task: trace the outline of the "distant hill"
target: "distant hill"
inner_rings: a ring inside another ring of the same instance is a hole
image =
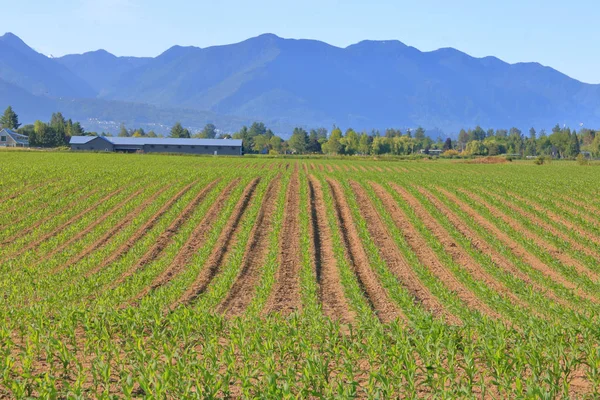
[[[233,126],[241,121],[263,120],[285,135],[296,125],[313,127],[337,125],[359,129],[424,126],[429,129],[438,128],[448,133],[479,124],[485,127],[548,128],[558,123],[576,126],[582,121],[588,126],[600,126],[600,86],[582,83],[548,67],[535,63],[508,64],[494,57],[475,58],[452,48],[423,52],[397,41],[364,41],[346,48],[339,48],[319,41],[283,39],[269,33],[235,44],[205,48],[175,46],[154,58],[117,57],[103,50],[51,59],[35,52],[14,35],[8,34],[0,38],[0,78],[11,86],[0,85],[0,100],[8,99],[20,89],[37,96],[69,98],[75,109],[92,111],[100,117],[117,119],[123,115],[114,104],[133,113],[127,120],[133,121],[150,119],[155,123],[167,123],[163,113],[149,111],[168,109],[169,118],[189,117],[192,109],[206,112],[199,120],[219,119],[224,125]],[[149,104],[142,113],[140,104]],[[96,99],[90,109],[90,99]]]

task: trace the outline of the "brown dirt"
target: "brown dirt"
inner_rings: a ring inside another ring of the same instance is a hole
[[[64,250],[83,237],[88,234],[99,225],[125,206],[128,203],[138,196],[143,192],[143,189],[140,189],[126,198],[111,209],[107,211],[99,218],[68,240],[64,242],[39,260],[39,262],[45,261],[51,258],[58,253]]]
[[[269,241],[270,235],[273,229],[272,218],[276,208],[277,202],[277,197],[280,186],[280,180],[277,178],[269,184],[260,210],[250,236],[250,240],[247,245],[241,265],[241,269],[235,281],[226,297],[217,308],[218,312],[226,314],[231,317],[243,314],[254,297],[261,275],[260,270],[269,251]]]
[[[28,251],[33,249],[55,236],[68,227],[97,208],[99,206],[114,196],[118,195],[122,191],[125,189],[120,188],[110,193],[89,207],[72,217],[67,221],[54,229],[50,232],[46,234],[29,244],[24,246],[11,255],[10,257],[17,257]]]
[[[125,254],[141,239],[151,230],[165,213],[198,182],[196,181],[186,186],[179,192],[165,203],[158,212],[154,215],[141,227],[137,230],[129,240],[117,249],[107,258],[97,266],[93,268],[84,275],[87,277],[93,275],[116,261]]]
[[[489,287],[506,298],[512,303],[517,305],[525,309],[530,309],[529,305],[513,293],[507,286],[484,270],[474,258],[470,255],[461,247],[455,243],[453,239],[446,229],[433,217],[415,197],[406,190],[398,185],[392,184],[393,187],[411,207],[423,222],[427,228],[443,246],[445,250],[457,264],[461,265],[474,279],[483,282]]]
[[[568,229],[582,236],[596,244],[600,244],[600,236],[597,235],[584,229],[579,225],[562,216],[557,214],[533,201],[513,192],[506,192],[511,196],[523,202],[538,212],[546,215],[553,220],[556,221]],[[558,229],[530,213],[522,210],[532,221],[535,220],[537,225],[539,224],[552,233],[563,240],[568,242],[576,249],[594,258],[600,263],[600,256],[595,252],[578,242],[572,239],[561,230]]]
[[[27,235],[33,231],[47,222],[61,215],[65,210],[62,206],[54,212],[40,220],[32,224],[25,229],[12,235],[9,240],[4,240],[1,244],[5,245],[10,243]],[[87,199],[97,193],[99,189],[96,189],[87,193],[78,199],[77,198],[77,203],[85,202]]]
[[[346,253],[360,285],[367,298],[368,301],[380,320],[384,323],[390,322],[396,319],[407,320],[406,316],[395,302],[391,300],[388,293],[379,281],[375,273],[371,267],[365,250],[362,245],[362,241],[354,224],[351,211],[339,183],[328,178],[328,183],[334,199],[339,227],[344,243]]]
[[[218,244],[213,250],[206,263],[195,280],[182,296],[169,307],[171,311],[181,305],[191,303],[203,293],[204,293],[213,279],[218,273],[231,247],[235,242],[240,227],[240,223],[250,203],[254,196],[256,188],[260,182],[260,178],[255,178],[245,189],[241,197],[234,210],[231,218],[221,233],[217,242]]]
[[[171,186],[168,185],[153,193],[150,197],[137,207],[124,218],[122,219],[101,237],[89,246],[85,248],[82,252],[74,256],[64,265],[59,267],[53,271],[55,273],[68,268],[81,260],[108,242],[111,238],[125,227],[127,226],[161,194]]]
[[[275,285],[265,307],[265,312],[277,312],[286,315],[301,307],[300,292],[300,279],[299,275],[301,270],[300,235],[299,215],[300,211],[299,192],[299,179],[297,169],[292,176],[287,190],[283,225],[280,234],[280,242],[279,267],[276,274],[276,280]],[[323,164],[319,166],[323,169]]]
[[[330,165],[329,164],[325,167],[327,167],[328,172],[332,173],[334,172],[334,168]]]
[[[156,242],[138,261],[133,267],[124,272],[121,276],[111,283],[110,288],[115,288],[140,270],[144,269],[146,265],[148,265],[158,258],[172,241],[174,236],[178,233],[180,229],[190,218],[198,206],[215,187],[219,180],[219,178],[204,187],[184,209],[164,232],[157,238]]]
[[[416,299],[417,303],[422,304],[425,309],[431,312],[434,316],[442,318],[449,323],[456,325],[461,323],[460,319],[449,312],[443,305],[420,280],[410,265],[402,255],[380,216],[366,193],[364,188],[355,182],[351,181],[350,183],[356,196],[361,213],[366,220],[369,232],[372,239],[379,249],[381,255],[388,267],[398,278],[401,283],[411,294]],[[384,189],[372,182],[373,188],[379,192]]]
[[[588,213],[588,214],[583,213],[581,214],[586,215],[592,219],[593,223],[598,223],[600,219],[600,209],[592,204],[584,202],[584,201],[570,197],[567,195],[557,194],[553,194],[560,200],[562,204],[561,206],[565,206],[569,207],[573,210],[573,205],[584,211]],[[589,215],[587,215],[592,213],[593,217]]]
[[[322,165],[324,164],[319,164],[318,166],[320,170],[320,171],[324,172],[325,170],[324,166]]]
[[[14,226],[22,222],[22,221],[31,219],[39,209],[39,205],[34,203],[36,199],[32,199],[25,204],[27,205],[26,210],[22,210],[18,214],[19,216],[7,222],[0,224],[0,231],[4,229],[8,226]],[[67,191],[63,191],[59,189],[52,193],[56,200],[53,204],[48,204],[46,203],[42,205],[43,207],[54,206],[61,200],[79,192],[81,188],[78,186]],[[14,213],[19,207],[23,208],[21,203],[17,203],[6,209],[0,211],[0,213],[4,215],[9,215]],[[58,207],[58,212],[52,213],[55,215],[59,215],[65,208]],[[45,217],[44,220],[45,222],[53,217]],[[91,192],[82,194],[85,195],[91,195]],[[13,234],[11,241],[13,241],[15,236]],[[24,236],[21,232],[17,232],[22,236]]]
[[[483,157],[479,158],[475,158],[477,159],[467,161],[466,163],[473,164],[503,164],[508,162],[507,158],[501,157]]]
[[[463,212],[467,213],[476,223],[482,226],[501,241],[517,256],[533,268],[539,271],[554,281],[573,291],[579,296],[594,302],[598,302],[598,300],[579,289],[577,285],[568,280],[553,269],[540,260],[534,255],[530,253],[522,246],[498,228],[492,223],[484,218],[468,205],[461,200],[454,194],[442,188],[437,189],[448,198],[459,206]]]
[[[482,301],[472,292],[460,282],[446,266],[442,264],[435,253],[429,246],[427,242],[417,230],[409,221],[407,217],[389,193],[385,190],[378,190],[375,188],[378,195],[390,213],[398,228],[402,231],[407,242],[417,256],[421,263],[431,271],[446,287],[452,291],[469,307],[489,316],[501,319],[500,314],[493,310]]]
[[[359,170],[356,166],[352,165],[349,165],[350,169],[355,172],[359,172]]]
[[[543,286],[532,280],[528,275],[524,273],[516,266],[497,251],[480,236],[472,230],[455,214],[443,203],[429,192],[423,188],[417,188],[455,227],[461,234],[467,238],[473,247],[480,252],[487,255],[492,261],[496,265],[500,268],[510,273],[534,288],[537,292],[542,293],[547,297],[556,302],[564,306],[571,307],[564,299],[560,298]]]
[[[239,178],[230,182],[222,191],[212,205],[180,250],[168,267],[147,286],[130,301],[126,304],[135,305],[146,295],[159,287],[163,286],[184,270],[200,247],[201,247],[213,226],[214,222],[218,217],[223,208],[225,202],[239,182]]]
[[[594,210],[591,206],[587,205],[582,205],[582,203],[577,200],[569,200],[561,196],[557,199],[559,203],[556,205],[574,214],[591,224],[596,224],[600,223],[600,212]]]
[[[34,184],[25,185],[17,192],[0,199],[0,204],[2,204],[14,199],[18,198],[18,197],[33,191],[41,187],[46,186],[56,181],[58,181],[58,179],[52,179],[51,181]]]
[[[526,238],[534,243],[538,246],[546,251],[566,266],[575,268],[578,273],[586,276],[593,280],[598,279],[598,274],[591,271],[580,262],[564,252],[538,235],[532,232],[521,223],[504,213],[494,206],[488,203],[481,197],[474,193],[461,190],[465,194],[486,207],[494,217],[503,221],[511,227],[519,232]],[[507,201],[506,205],[512,210],[520,214],[538,224],[553,233],[558,231],[538,218],[523,211],[519,208]],[[491,194],[491,196],[503,201],[503,199]]]
[[[316,280],[319,286],[319,298],[321,302],[324,315],[332,319],[337,319],[345,323],[350,323],[355,320],[355,314],[350,307],[342,286],[335,256],[333,250],[333,246],[330,228],[327,222],[327,213],[321,185],[318,180],[311,176],[309,179],[309,197],[311,213],[311,244],[312,256],[315,272]]]

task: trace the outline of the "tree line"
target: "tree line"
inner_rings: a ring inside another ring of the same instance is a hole
[[[532,127],[526,136],[519,128],[485,130],[479,126],[467,130],[461,129],[456,140],[438,138],[434,141],[421,126],[414,130],[386,129],[383,133],[377,130],[369,132],[358,132],[350,128],[344,132],[335,125],[330,133],[326,128],[306,129],[299,127],[294,129],[289,139],[285,140],[278,136],[262,122],[255,122],[249,126],[244,126],[238,131],[232,134],[220,132],[214,124],[209,123],[201,131],[193,133],[179,122],[173,125],[168,136],[174,138],[230,138],[242,140],[244,153],[265,154],[317,154],[340,155],[390,155],[407,156],[417,154],[429,154],[433,149],[438,154],[449,157],[460,156],[492,156],[506,154],[519,157],[534,156],[550,156],[556,158],[574,158],[584,151],[600,158],[600,135],[594,130],[583,128],[578,131],[556,125],[549,134],[543,128],[539,133]],[[86,132],[80,123],[67,119],[59,112],[53,113],[49,122],[37,121],[33,124],[21,126],[17,115],[10,105],[0,118],[0,127],[14,130],[29,137],[30,146],[39,147],[52,147],[67,146],[71,136],[90,135],[97,136],[97,132]],[[152,131],[146,132],[142,128],[129,129],[122,123],[118,137],[164,137]],[[104,136],[113,136],[108,133],[100,133]]]

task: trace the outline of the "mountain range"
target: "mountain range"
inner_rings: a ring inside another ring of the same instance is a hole
[[[25,122],[49,118],[50,112],[59,111],[74,119],[82,120],[85,126],[110,122],[115,130],[122,121],[129,126],[154,126],[164,130],[177,121],[198,129],[208,122],[215,123],[221,130],[232,131],[255,120],[263,121],[284,137],[296,126],[315,127],[336,125],[355,129],[423,127],[451,134],[463,127],[479,125],[486,127],[550,128],[556,124],[600,126],[600,85],[585,84],[539,63],[510,64],[493,57],[475,58],[452,48],[423,52],[397,41],[365,41],[343,48],[312,40],[283,39],[272,34],[266,34],[235,44],[204,48],[174,46],[155,58],[117,57],[103,50],[54,58],[38,53],[13,34],[8,33],[0,38],[0,107],[11,104]]]

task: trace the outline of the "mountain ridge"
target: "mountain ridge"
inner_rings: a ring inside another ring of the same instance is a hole
[[[557,123],[600,125],[600,86],[581,82],[554,69],[534,62],[510,64],[494,56],[474,57],[453,48],[443,48],[424,52],[397,40],[365,40],[342,48],[313,39],[285,39],[273,34],[263,34],[234,44],[204,47],[174,45],[155,57],[117,57],[104,49],[50,59],[36,52],[12,33],[0,37],[0,66],[0,78],[35,95],[53,98],[92,99],[140,104],[166,108],[204,111],[238,120],[261,120],[287,130],[296,125],[309,127],[338,125],[358,129],[423,126],[430,129],[437,128],[449,133],[464,127],[479,125],[498,128],[516,126],[526,129],[530,126],[547,128]],[[34,79],[18,75],[20,58],[13,64],[5,56],[17,47],[32,60]]]

